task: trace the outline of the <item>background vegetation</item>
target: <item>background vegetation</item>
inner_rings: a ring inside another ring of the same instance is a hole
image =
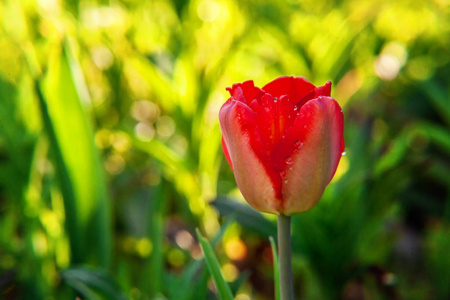
[[[305,76],[318,86],[330,79],[333,83],[332,94],[344,109],[346,150],[336,176],[317,207],[293,218],[295,291],[300,299],[450,299],[450,137],[450,8],[448,0],[371,0],[237,1],[227,0],[173,1],[103,0],[1,0],[0,9],[0,291],[4,299],[114,299],[216,299],[216,290],[210,279],[195,232],[196,227],[211,240],[221,268],[237,300],[274,298],[271,248],[268,237],[275,234],[275,217],[254,212],[241,198],[220,147],[220,133],[217,117],[219,108],[228,97],[224,87],[252,78],[259,87],[281,75]]]

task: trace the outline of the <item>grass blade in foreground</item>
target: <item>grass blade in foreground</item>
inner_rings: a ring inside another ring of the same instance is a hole
[[[219,299],[224,300],[232,300],[233,296],[230,289],[221,272],[219,264],[212,248],[210,244],[201,234],[197,228],[197,235],[202,249],[204,254],[207,267],[213,279],[218,291]]]
[[[89,299],[100,299],[123,300],[127,299],[120,288],[120,287],[108,273],[101,269],[97,269],[86,267],[73,267],[65,270],[60,274],[63,281],[85,297]]]
[[[279,271],[279,264],[277,248],[274,238],[271,235],[269,238],[271,245],[273,256],[274,279],[275,289],[275,298],[276,300],[280,300],[281,298]]]

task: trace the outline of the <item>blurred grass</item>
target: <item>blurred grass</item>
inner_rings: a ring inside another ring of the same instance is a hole
[[[224,87],[252,78],[259,87],[279,75],[303,75],[319,86],[329,79],[333,82],[332,94],[344,108],[346,151],[337,173],[317,208],[293,218],[294,272],[298,296],[307,299],[380,299],[448,299],[448,221],[450,217],[450,78],[449,1],[376,0],[315,1],[253,1],[213,0],[185,1],[4,0],[0,2],[0,192],[0,290],[4,299],[73,299],[75,295],[88,299],[111,298],[111,293],[131,299],[215,299],[217,293],[202,262],[195,227],[210,237],[222,237],[215,251],[223,275],[237,299],[274,299],[272,248],[268,238],[274,234],[275,218],[252,211],[239,195],[231,171],[221,152],[217,112],[228,96]],[[233,216],[233,224],[223,224],[224,216]]]

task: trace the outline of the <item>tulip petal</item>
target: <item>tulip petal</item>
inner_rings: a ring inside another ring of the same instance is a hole
[[[332,85],[331,81],[327,81],[324,86],[316,87],[302,98],[295,103],[296,107],[301,107],[308,101],[312,99],[318,98],[320,96],[330,96],[331,90],[331,85]]]
[[[253,111],[248,106],[241,102],[230,98],[222,107],[219,114],[220,127],[223,134],[223,140],[229,155],[230,160],[238,187],[249,204],[259,211],[278,214],[280,209],[281,180],[279,174],[275,171],[263,145],[261,137],[258,131]]]
[[[222,136],[222,140],[221,140],[223,152],[231,168],[233,169],[233,167],[231,159],[229,153],[228,148],[225,142],[223,137]]]
[[[295,112],[292,105],[286,95],[281,96],[279,99],[276,99],[269,94],[265,94],[261,97],[260,104],[255,100],[250,104],[250,108],[254,111],[256,123],[264,145],[268,155],[271,155],[278,142],[283,138],[287,128],[291,127],[295,118]]]
[[[282,76],[265,85],[262,89],[266,92],[270,94],[274,97],[280,97],[283,95],[287,95],[292,104],[296,103],[316,87],[306,79],[302,77]]]
[[[336,101],[329,97],[320,97],[309,101],[303,105],[292,127],[286,133],[286,137],[277,146],[272,155],[275,169],[284,174],[282,181],[282,213],[290,215],[308,210],[317,204],[335,172],[343,151],[343,117],[341,109]]]
[[[260,88],[254,86],[254,82],[251,80],[247,80],[249,81],[244,81],[243,83],[239,83],[233,84],[232,88],[228,87],[227,89],[232,97],[236,100],[240,101],[249,105],[253,100],[257,99],[259,100],[264,93]]]

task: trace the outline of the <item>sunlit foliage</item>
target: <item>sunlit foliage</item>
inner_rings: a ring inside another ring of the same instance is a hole
[[[252,78],[258,87],[281,75],[305,76],[317,85],[333,81],[332,95],[344,107],[346,151],[336,175],[319,205],[309,212],[293,217],[295,293],[303,299],[379,299],[445,299],[450,297],[450,235],[450,9],[448,1],[310,0],[269,1],[195,0],[116,0],[1,0],[0,11],[0,298],[11,299],[128,299],[215,299],[217,290],[209,276],[195,231],[196,227],[211,240],[222,271],[236,299],[274,299],[271,247],[268,238],[276,232],[273,216],[257,214],[243,202],[220,148],[221,137],[217,117],[219,108],[228,96],[224,87]]]

